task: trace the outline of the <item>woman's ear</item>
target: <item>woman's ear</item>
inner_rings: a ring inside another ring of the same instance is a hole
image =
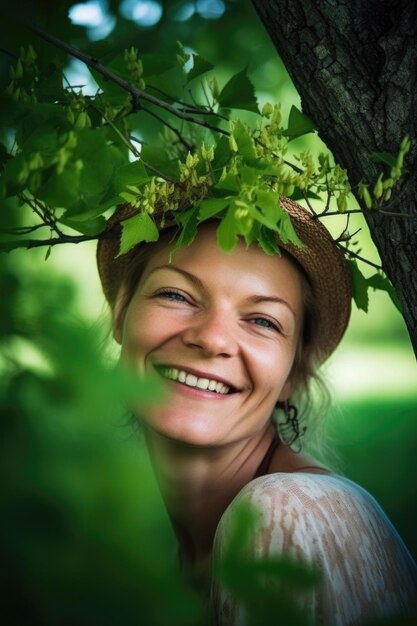
[[[112,323],[113,337],[117,343],[122,344],[123,334],[123,328],[126,311],[127,308],[126,303],[126,290],[125,286],[120,287],[115,299],[114,305],[112,309]]]

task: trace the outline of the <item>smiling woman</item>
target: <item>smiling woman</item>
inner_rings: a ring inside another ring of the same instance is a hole
[[[284,556],[314,567],[321,572],[321,584],[310,593],[296,599],[314,623],[344,626],[363,623],[367,619],[411,612],[417,593],[417,569],[404,545],[373,498],[352,482],[336,475],[315,460],[292,449],[274,417],[278,407],[283,407],[296,439],[300,429],[292,401],[305,390],[321,362],[333,351],[345,331],[350,311],[351,286],[347,267],[327,231],[304,208],[283,198],[279,204],[290,215],[304,247],[281,242],[282,254],[267,255],[256,243],[246,247],[240,240],[230,254],[219,249],[216,239],[217,221],[209,220],[200,224],[195,241],[172,254],[170,223],[157,243],[142,245],[116,260],[117,239],[101,239],[98,249],[98,262],[103,288],[112,308],[115,340],[121,345],[121,358],[142,375],[149,372],[166,380],[168,399],[140,418],[161,493],[178,539],[181,563],[195,582],[210,589],[210,565],[229,549],[231,527],[241,502],[252,504],[257,512],[245,558]],[[214,582],[211,586],[211,610],[213,623],[228,625],[248,623],[244,605]],[[110,222],[109,231],[117,234],[121,223],[132,211],[124,206]]]

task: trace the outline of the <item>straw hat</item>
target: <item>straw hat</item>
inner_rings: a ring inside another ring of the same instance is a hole
[[[350,317],[352,293],[352,282],[348,266],[342,253],[336,246],[329,232],[322,223],[297,203],[283,196],[280,200],[281,207],[288,212],[298,236],[305,246],[299,247],[289,243],[283,243],[278,239],[279,246],[287,251],[302,266],[310,280],[319,314],[320,335],[322,339],[322,361],[332,353],[344,334]],[[137,209],[129,205],[122,205],[109,221],[104,237],[99,240],[97,250],[98,270],[105,296],[110,305],[113,306],[128,260],[134,252],[135,248],[127,254],[116,259],[119,249],[119,241],[121,229],[120,222],[137,213]],[[164,229],[176,225],[175,218],[165,220]]]

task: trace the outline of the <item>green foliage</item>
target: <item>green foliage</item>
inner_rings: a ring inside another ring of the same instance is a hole
[[[284,135],[290,139],[294,139],[308,133],[316,130],[315,126],[312,121],[294,106],[291,107],[288,123],[288,127],[286,131],[284,131]]]
[[[71,240],[71,231],[77,231],[85,239],[98,237],[105,229],[107,212],[123,202],[137,208],[137,214],[123,223],[120,254],[124,254],[141,241],[156,241],[160,224],[175,219],[179,227],[175,249],[192,241],[199,223],[212,217],[221,221],[217,230],[219,246],[231,252],[241,236],[248,245],[255,241],[268,253],[279,251],[274,235],[283,241],[302,246],[287,215],[280,208],[277,199],[281,194],[297,200],[323,200],[322,218],[333,212],[348,213],[350,187],[345,171],[333,164],[329,154],[319,154],[317,160],[307,149],[288,157],[288,142],[315,131],[314,125],[297,107],[292,106],[285,126],[280,106],[265,103],[260,113],[253,86],[245,69],[236,72],[220,89],[213,64],[178,43],[178,55],[141,53],[134,45],[113,53],[105,66],[94,57],[82,56],[99,87],[94,95],[87,95],[67,82],[62,59],[50,65],[46,45],[37,51],[35,38],[33,44],[23,47],[16,62],[9,65],[10,82],[6,91],[11,103],[6,116],[8,131],[14,138],[13,144],[1,144],[1,172],[0,194],[23,207],[30,206],[34,218],[26,227],[11,232],[17,236],[1,245],[6,250],[25,245],[41,245],[42,225],[49,232],[44,244]],[[402,173],[404,159],[410,147],[410,139],[404,138],[397,157],[377,152],[373,158],[391,167],[389,175],[381,174],[373,186],[361,182],[359,193],[367,210],[382,207]],[[149,120],[156,122],[154,135],[143,140]],[[355,251],[344,236],[341,241],[354,258]],[[356,296],[355,301],[364,309],[365,296]],[[372,287],[388,289],[387,284],[374,281]],[[238,109],[248,111],[243,119],[235,117]],[[24,238],[36,232],[35,242]],[[209,82],[203,77],[211,71]]]
[[[8,573],[3,610],[13,616],[13,623],[60,624],[134,624],[199,624],[203,613],[203,599],[188,588],[173,559],[166,558],[174,549],[173,540],[143,444],[131,435],[131,427],[126,424],[125,406],[133,404],[144,411],[164,391],[154,379],[145,380],[106,361],[97,333],[71,319],[72,295],[70,287],[61,281],[47,282],[28,269],[20,274],[7,262],[0,267],[0,285],[10,294],[2,308],[0,320],[0,383],[1,466],[3,481],[1,504],[1,541],[3,564]]]
[[[385,275],[378,271],[369,277],[365,277],[359,268],[357,262],[352,260],[348,262],[351,273],[353,286],[353,298],[358,309],[368,312],[369,298],[368,292],[369,288],[378,289],[387,292],[396,308],[401,312],[400,304],[397,296],[391,284]]]
[[[132,247],[138,243],[137,234],[140,233],[141,241],[149,242],[158,240],[158,231],[155,224],[147,213],[142,212],[122,222],[122,230],[120,248],[120,255],[127,253]]]
[[[243,70],[232,77],[218,95],[217,100],[221,107],[237,109],[244,109],[255,113],[259,113],[255,95],[254,88],[247,75],[245,70]]]

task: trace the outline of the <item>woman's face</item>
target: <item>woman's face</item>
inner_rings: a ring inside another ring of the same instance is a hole
[[[154,372],[166,380],[169,391],[168,402],[149,411],[144,420],[148,427],[169,438],[196,446],[218,446],[249,438],[265,428],[277,401],[287,399],[291,391],[290,374],[299,338],[303,313],[301,276],[293,264],[285,257],[269,256],[254,245],[247,249],[241,241],[231,254],[220,251],[216,240],[215,225],[207,224],[200,228],[198,236],[192,244],[176,253],[169,264],[169,246],[156,252],[149,261],[123,317],[115,323],[115,337],[122,345],[121,358],[131,364],[139,373]]]

